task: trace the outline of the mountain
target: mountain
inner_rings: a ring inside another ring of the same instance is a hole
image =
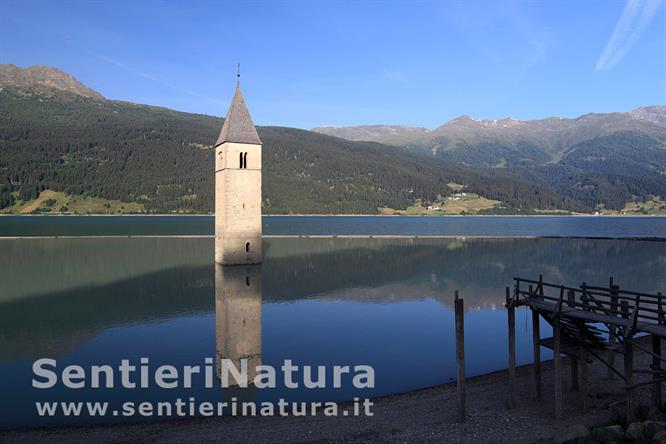
[[[397,145],[404,145],[413,143],[419,141],[425,140],[429,131],[424,128],[413,127],[402,125],[364,125],[360,126],[347,127],[331,126],[315,127],[312,131],[353,141],[371,141],[388,144]]]
[[[437,208],[451,202],[451,212],[532,213],[539,209],[590,212],[600,208],[620,210],[630,201],[636,211],[666,210],[664,107],[646,107],[629,113],[591,114],[572,119],[478,121],[464,115],[433,130],[396,126],[374,126],[348,132],[345,137],[363,133],[366,138],[379,138],[392,144],[354,141],[310,131],[279,127],[258,127],[263,143],[263,212],[268,213],[374,213],[397,210],[420,214],[436,214]],[[211,212],[213,208],[213,145],[224,119],[107,99],[56,68],[35,67],[23,69],[10,65],[0,65],[0,212]]]
[[[84,203],[104,198],[104,211],[209,212],[213,210],[214,176],[212,147],[224,120],[215,117],[178,112],[163,108],[88,97],[62,90],[31,90],[3,85],[0,95],[0,207],[10,212],[14,206],[45,197],[39,205],[28,206],[35,211],[72,211],[75,203],[81,212],[100,212]],[[466,190],[504,203],[510,207],[530,211],[536,208],[584,210],[584,206],[552,191],[514,178],[495,176],[469,170],[448,162],[410,153],[401,148],[369,142],[353,142],[308,131],[281,127],[258,127],[263,144],[263,209],[265,213],[376,213],[382,208],[404,209],[418,201],[433,201],[453,193],[450,183],[462,184]]]
[[[640,108],[626,113],[590,113],[574,119],[567,119],[555,117],[537,120],[519,120],[508,118],[497,120],[478,120],[465,115],[456,118],[433,130],[399,125],[391,126],[378,125],[343,127],[316,127],[313,131],[354,141],[369,141],[397,145],[417,147],[431,150],[435,156],[438,151],[469,151],[474,144],[501,144],[522,154],[527,154],[527,158],[536,161],[542,160],[547,162],[558,161],[575,145],[584,141],[621,132],[635,132],[661,140],[666,140],[666,106],[652,106]],[[494,166],[493,161],[503,159],[489,158],[483,163]],[[527,144],[534,147],[534,154],[524,149]]]
[[[562,195],[578,201],[589,207],[602,206],[606,208],[622,209],[627,201],[666,195],[666,106],[652,106],[637,109],[627,113],[587,114],[574,119],[553,118],[525,121],[508,118],[497,120],[477,120],[467,116],[460,116],[433,130],[425,130],[414,128],[401,130],[399,140],[386,131],[368,132],[365,127],[315,127],[315,131],[353,140],[369,140],[401,146],[408,151],[459,164],[468,168],[505,175],[551,188]]]
[[[634,119],[647,121],[652,122],[659,125],[666,125],[666,106],[651,106],[639,108],[630,112],[631,115]]]
[[[23,69],[11,64],[0,64],[0,86],[13,87],[21,91],[38,90],[43,93],[47,93],[54,90],[67,91],[81,96],[99,99],[105,99],[101,94],[87,87],[77,80],[71,75],[55,68],[40,66],[34,66]]]

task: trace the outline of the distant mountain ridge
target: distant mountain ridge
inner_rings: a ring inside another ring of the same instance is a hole
[[[493,143],[497,142],[514,145],[521,142],[528,142],[537,146],[556,159],[569,147],[582,141],[624,131],[638,132],[666,140],[666,106],[656,105],[638,108],[629,112],[599,113],[590,113],[572,119],[555,117],[535,120],[520,120],[509,118],[494,120],[479,120],[464,114],[431,130],[424,128],[399,125],[324,126],[313,128],[312,131],[356,141],[370,141],[395,145],[420,146],[434,151],[454,149],[458,143]]]
[[[360,126],[325,126],[313,128],[312,131],[332,136],[354,141],[371,141],[396,145],[402,145],[424,140],[430,131],[425,128],[402,125],[362,125]]]
[[[11,64],[0,64],[0,87],[5,86],[13,87],[19,89],[26,88],[37,89],[43,92],[51,90],[57,90],[70,92],[81,96],[99,99],[105,98],[99,93],[81,83],[71,75],[56,68],[41,66],[33,66],[26,68],[21,68]]]
[[[319,127],[313,131],[357,141],[366,140],[398,146],[408,151],[458,164],[467,168],[506,175],[528,182],[540,184],[591,207],[620,209],[628,201],[658,196],[666,201],[666,106],[657,105],[638,108],[629,112],[592,113],[571,119],[555,117],[525,121],[508,118],[497,120],[477,120],[465,115],[456,118],[432,130],[401,126]]]

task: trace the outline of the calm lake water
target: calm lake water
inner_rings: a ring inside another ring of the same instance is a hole
[[[596,216],[582,217],[545,216],[535,217],[507,216],[470,217],[456,216],[430,217],[321,216],[263,216],[263,233],[267,235],[398,235],[421,236],[524,236],[593,237],[666,237],[666,217],[602,217]],[[0,236],[80,236],[103,235],[212,235],[214,231],[214,216],[9,216],[0,218]]]
[[[0,391],[7,402],[0,403],[0,428],[101,422],[90,418],[37,418],[34,401],[110,401],[116,408],[124,401],[171,400],[193,396],[198,400],[302,400],[341,400],[398,393],[451,381],[455,377],[453,307],[453,292],[458,289],[465,302],[467,375],[478,375],[507,367],[506,313],[503,307],[505,286],[511,285],[513,276],[534,278],[543,273],[544,279],[574,286],[584,282],[605,285],[611,275],[621,287],[648,292],[666,291],[666,242],[589,239],[478,239],[265,238],[262,266],[222,267],[214,265],[211,238],[168,238],[123,238],[7,239],[0,241]],[[205,357],[245,357],[277,368],[288,358],[298,365],[373,365],[376,373],[376,388],[356,391],[350,383],[339,389],[204,389],[123,389],[71,390],[62,386],[49,390],[31,389],[33,360],[45,357],[56,359],[60,369],[67,365],[118,365],[123,358],[138,363],[141,357],[149,357],[152,368],[162,365],[203,365]],[[525,310],[517,311],[517,364],[531,363],[531,342]],[[663,219],[638,218],[632,232],[663,235]],[[517,222],[504,218],[453,218],[454,222],[433,222],[431,218],[418,218],[422,223],[447,225],[479,220],[516,226]],[[53,220],[92,225],[97,218],[29,218],[28,227]],[[135,218],[101,218],[105,230]],[[287,231],[286,218],[267,218],[267,224]],[[141,218],[139,224],[150,223],[165,229],[169,224],[159,218]],[[208,219],[176,218],[179,224],[209,223]],[[382,217],[381,222],[415,224],[419,222]],[[327,223],[303,221],[310,231]],[[530,224],[552,218],[516,218]],[[6,236],[7,218],[0,218],[0,232]],[[592,219],[622,224],[620,219]],[[604,234],[619,229],[615,226],[604,229]],[[551,334],[544,324],[542,335]],[[106,417],[108,423],[122,418]]]

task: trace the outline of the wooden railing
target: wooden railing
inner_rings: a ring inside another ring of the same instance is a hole
[[[666,297],[660,293],[654,294],[625,290],[613,284],[612,277],[608,287],[592,286],[583,283],[578,287],[572,287],[544,282],[542,278],[538,280],[533,280],[516,277],[513,295],[513,302],[517,305],[534,305],[540,302],[555,304],[550,310],[556,315],[561,314],[563,309],[574,309],[589,313],[589,321],[629,327],[634,332],[643,331],[648,327],[651,333],[666,337]]]

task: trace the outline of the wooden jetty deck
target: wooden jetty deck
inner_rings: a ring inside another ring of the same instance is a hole
[[[661,293],[651,294],[625,290],[614,284],[612,277],[607,287],[590,286],[585,283],[576,288],[544,282],[541,275],[537,281],[516,277],[513,290],[506,288],[506,307],[508,311],[510,399],[510,406],[515,406],[515,307],[526,307],[531,311],[532,319],[535,394],[537,399],[541,399],[542,393],[540,347],[553,349],[555,386],[555,417],[561,419],[563,412],[562,397],[562,355],[569,355],[571,364],[571,388],[582,392],[583,409],[586,409],[588,384],[587,375],[587,366],[591,359],[597,359],[607,367],[607,378],[619,377],[624,381],[627,397],[626,401],[628,422],[634,419],[635,409],[632,393],[635,389],[647,385],[652,385],[652,400],[654,405],[662,407],[662,384],[666,379],[666,369],[662,368],[661,339],[666,337],[666,316],[664,310],[665,299]],[[634,368],[634,349],[638,349],[652,356],[650,368]],[[553,337],[542,338],[540,332],[540,317],[552,326]],[[637,343],[636,338],[645,336],[651,336],[651,350]],[[652,375],[647,381],[635,382],[633,376],[640,373]]]

